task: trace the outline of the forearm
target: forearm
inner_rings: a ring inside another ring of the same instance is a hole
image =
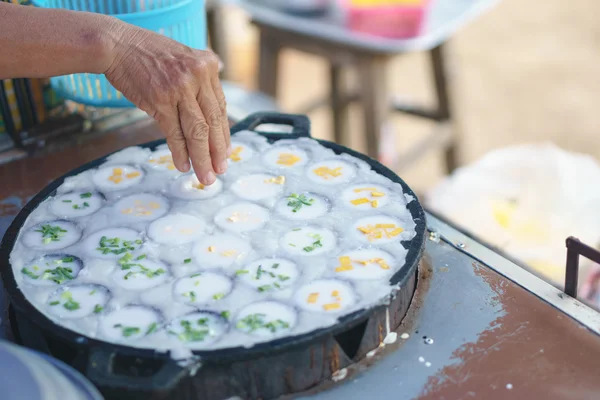
[[[115,19],[104,15],[53,9],[46,9],[16,5],[0,2],[0,79],[28,77],[49,77],[81,72],[96,73],[104,73],[108,68],[112,60],[112,49],[124,25]]]

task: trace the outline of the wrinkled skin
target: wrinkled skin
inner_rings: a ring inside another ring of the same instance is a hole
[[[195,50],[159,34],[133,27],[128,27],[119,35],[121,39],[114,45],[112,61],[105,74],[110,83],[129,100],[156,120],[166,136],[168,145],[173,155],[174,163],[178,170],[185,172],[190,171],[190,161],[200,182],[207,185],[214,183],[217,174],[223,174],[227,168],[227,158],[231,151],[229,126],[227,118],[225,97],[219,79],[219,61],[216,55],[209,51]]]

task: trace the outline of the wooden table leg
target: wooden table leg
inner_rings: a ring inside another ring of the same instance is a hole
[[[375,56],[364,56],[358,60],[358,65],[360,92],[361,101],[364,112],[364,132],[367,150],[367,154],[371,157],[377,159],[379,155],[379,140],[380,132],[389,114],[389,103],[387,87],[386,74],[387,57]]]
[[[261,29],[260,32],[259,68],[258,87],[259,91],[275,99],[277,96],[278,68],[279,55],[281,47],[276,37],[272,37],[266,29]]]
[[[226,39],[227,35],[225,31],[225,24],[222,7],[218,5],[213,5],[207,8],[207,25],[210,44],[211,48],[219,57],[223,63],[223,68],[221,72],[221,78],[226,80],[230,78],[230,66],[228,56]]]
[[[438,102],[438,111],[440,123],[445,123],[451,125],[452,135],[447,145],[445,152],[445,161],[447,173],[451,173],[457,166],[457,141],[458,137],[452,119],[450,103],[449,86],[447,75],[448,72],[444,54],[445,48],[443,43],[430,51],[435,88]]]
[[[330,86],[331,84],[330,100],[332,115],[334,138],[335,142],[344,146],[350,146],[350,137],[347,127],[347,115],[348,103],[345,99],[345,89],[343,71],[342,66],[336,63],[332,63],[330,66]]]

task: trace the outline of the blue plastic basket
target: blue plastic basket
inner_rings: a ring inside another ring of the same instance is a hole
[[[195,49],[206,49],[207,43],[206,17],[204,0],[34,0],[33,4],[39,7],[52,8],[57,8],[100,13],[113,16],[133,25],[157,32]],[[60,96],[79,103],[99,107],[112,107],[116,108],[135,107],[109,83],[103,75],[83,73],[62,76],[51,78],[51,85]]]

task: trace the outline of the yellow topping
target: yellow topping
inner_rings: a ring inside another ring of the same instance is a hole
[[[327,311],[338,309],[342,306],[338,303],[327,303],[329,304],[324,304],[323,307],[324,310]]]
[[[113,168],[113,176],[121,176],[123,172],[124,171],[120,168]]]
[[[280,185],[285,183],[285,176],[278,176],[278,177],[267,179],[263,182],[268,183],[272,183]]]
[[[336,297],[340,296],[339,295],[339,291],[338,290],[334,290],[333,292],[332,290],[331,296]]]
[[[126,176],[128,179],[132,179],[141,175],[141,173],[137,171],[136,171],[134,172],[133,172],[126,174]]]
[[[238,252],[235,250],[226,250],[221,253],[221,255],[227,257],[231,257],[237,254]]]
[[[171,155],[166,155],[159,157],[158,160],[157,160],[153,158],[149,160],[149,163],[156,163],[159,165],[166,165],[167,170],[175,170],[175,166]]]
[[[213,246],[209,246],[208,248],[208,252],[213,252],[215,251],[215,247]]]
[[[358,205],[368,203],[369,201],[368,199],[363,197],[364,198],[360,198],[353,200],[351,200],[351,203],[354,205]]]
[[[372,202],[371,200],[371,204],[372,208],[377,208],[378,206],[378,202],[377,200],[373,200]]]
[[[327,180],[333,178],[341,176],[342,172],[342,167],[338,167],[334,169],[331,169],[325,166],[323,166],[313,170],[315,174]]]
[[[236,162],[242,161],[241,160],[240,154],[243,149],[240,145],[232,150],[232,153],[229,158],[233,161]]]
[[[308,296],[307,303],[312,304],[316,303],[318,299],[319,295],[319,293],[312,293]]]
[[[204,190],[205,186],[205,185],[202,184],[198,182],[199,183],[196,183],[192,184],[192,187],[198,190]]]
[[[371,196],[376,197],[384,197],[385,195],[385,193],[380,192],[376,191],[372,191],[371,194]]]
[[[364,191],[375,191],[378,189],[376,188],[358,188],[353,190],[356,194],[357,193]]]
[[[301,159],[301,158],[293,154],[289,153],[281,153],[278,159],[277,164],[288,166],[292,166],[302,160]]]
[[[371,225],[364,227],[358,227],[359,231],[367,236],[369,241],[372,241],[377,239],[381,239],[384,235],[388,238],[397,236],[402,232],[404,228],[398,227],[394,224],[376,224],[375,226]]]
[[[158,209],[161,207],[159,203],[153,202],[149,202],[146,204],[139,200],[135,200],[133,208],[128,208],[121,210],[121,214],[129,214],[134,213],[135,216],[141,216],[152,215],[153,211],[152,210]]]
[[[341,256],[343,257],[339,257],[339,260],[341,265],[335,269],[335,272],[342,272],[346,271],[353,270],[353,266],[352,266],[350,257],[346,256]]]

